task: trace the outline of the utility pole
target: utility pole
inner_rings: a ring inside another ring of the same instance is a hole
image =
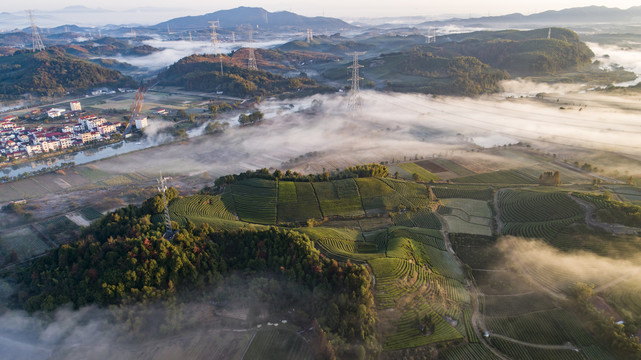
[[[253,70],[258,70],[253,45],[253,32],[250,28],[249,32],[249,36],[248,57],[248,69]]]
[[[220,26],[218,20],[214,21],[209,21],[211,29],[212,29],[211,38],[212,45],[213,47],[213,51],[214,55],[219,54],[220,66],[220,72],[222,76],[223,74],[223,68],[222,53],[218,53],[218,35],[216,31],[216,28]]]
[[[32,31],[32,49],[35,53],[35,51],[40,51],[45,49],[41,38],[38,32],[38,31],[33,15],[33,11],[28,9],[27,13],[28,13]]]
[[[360,80],[362,79],[359,75],[359,68],[364,67],[358,63],[358,55],[363,55],[367,52],[352,52],[345,55],[353,56],[353,64],[347,68],[352,69],[352,76],[351,78],[352,86],[348,106],[350,110],[354,113],[359,111],[361,106],[360,89]]]

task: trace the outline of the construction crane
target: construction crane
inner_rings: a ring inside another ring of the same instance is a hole
[[[134,101],[130,107],[130,120],[123,134],[126,138],[131,129],[132,125],[134,125],[135,121],[139,116],[142,109],[144,98],[144,93],[146,90],[141,82],[137,92],[135,96]]]

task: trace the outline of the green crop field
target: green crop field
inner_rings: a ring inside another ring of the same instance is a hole
[[[301,222],[310,219],[318,219],[322,218],[319,204],[312,184],[307,182],[290,182],[280,181],[278,184],[278,218],[279,222]]]
[[[538,184],[538,176],[533,176],[522,170],[518,169],[513,169],[509,170],[503,170],[468,176],[452,179],[453,183],[470,183],[505,184]]]
[[[503,234],[522,236],[526,237],[553,238],[565,227],[576,222],[582,222],[584,217],[584,210],[564,192],[550,192],[501,190],[498,196],[498,200],[501,211],[501,217],[505,224],[502,230]]]
[[[439,354],[446,360],[496,360],[500,359],[482,344],[469,343],[454,347],[449,348]]]
[[[573,319],[563,322],[559,320],[570,315],[565,310],[552,310],[550,311],[541,311],[517,316],[505,317],[498,317],[486,316],[486,327],[493,333],[500,334],[518,340],[530,343],[541,344],[561,345],[568,342],[579,345],[575,335],[580,339],[589,337],[578,321]]]
[[[546,193],[542,192],[526,191],[503,190],[499,192],[498,198],[502,219],[507,222],[535,222],[573,218],[579,216],[583,216],[584,212],[582,208],[576,202],[571,199],[567,193],[559,192]]]
[[[430,229],[440,230],[442,226],[439,219],[429,208],[425,208],[417,211],[409,211],[402,213],[394,214],[393,219],[394,225],[398,226],[411,227],[418,227]]]
[[[443,204],[451,208],[458,209],[462,210],[468,217],[476,217],[489,219],[492,215],[492,212],[487,202],[487,201],[468,199],[463,199],[452,198],[443,200]]]
[[[491,236],[476,235],[460,233],[452,233],[450,236],[450,240],[454,250],[457,255],[462,261],[470,266],[474,269],[497,269],[497,265],[499,269],[504,268],[504,264],[497,264],[498,257],[494,248],[496,238]]]
[[[482,200],[488,201],[493,199],[493,190],[488,187],[474,187],[467,185],[462,185],[464,186],[450,184],[446,185],[439,185],[432,185],[432,189],[437,198],[441,199],[448,198],[460,198]]]
[[[318,197],[323,217],[342,216],[363,216],[364,212],[358,190],[354,179],[344,179],[330,182],[317,182],[312,184]]]
[[[438,211],[446,222],[451,233],[462,233],[492,236],[491,221],[492,214],[487,202],[482,200],[464,199],[450,198],[443,200],[444,206],[439,207]]]
[[[231,186],[231,192],[234,204],[238,217],[243,221],[260,224],[275,224],[277,221],[277,201],[278,193],[277,182],[269,180],[257,179],[248,179]]]
[[[305,339],[297,335],[294,331],[280,328],[269,328],[258,330],[242,360],[251,360],[255,359],[266,360],[279,360],[284,359],[299,360],[310,360],[314,359],[314,354],[311,345],[307,343]]]
[[[298,231],[309,236],[322,251],[327,254],[342,259],[347,259],[363,261],[364,260],[377,258],[383,255],[379,252],[384,252],[385,248],[385,242],[381,240],[381,242],[373,241],[366,241],[359,231],[353,230],[328,228],[322,227],[316,227],[312,228],[297,228]]]
[[[403,200],[409,202],[412,206],[417,207],[425,207],[430,205],[430,201],[428,191],[426,186],[424,185],[411,182],[395,180],[396,179],[383,178],[385,179],[379,179],[382,181],[395,191],[400,194]]]
[[[503,295],[498,296],[492,295],[485,295],[485,314],[488,316],[513,316],[547,310],[552,310],[558,308],[558,305],[546,294],[535,291],[512,295],[507,296]]]
[[[527,346],[505,340],[498,338],[492,338],[491,342],[503,353],[515,359],[532,360],[580,360],[584,359],[580,353],[572,350],[550,350]]]
[[[418,175],[418,180],[428,182],[432,180],[436,181],[441,179],[439,177],[420,166],[412,162],[408,163],[404,163],[398,164],[398,168],[399,167],[403,169],[409,173]]]
[[[356,181],[362,200],[363,206],[366,211],[379,210],[391,210],[395,209],[401,204],[408,206],[409,204],[407,200],[403,200],[400,194],[380,179],[374,178],[358,178]]]
[[[194,195],[189,197],[176,199],[171,204],[169,208],[171,218],[177,221],[180,219],[186,219],[196,223],[195,219],[205,219],[209,218],[227,220],[236,220],[236,216],[230,212],[228,208],[232,203],[231,194],[225,194],[221,196],[219,195],[214,196],[206,195]]]

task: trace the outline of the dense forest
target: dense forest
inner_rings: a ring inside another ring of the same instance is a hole
[[[154,223],[150,218],[161,209],[154,205],[155,196],[141,207],[129,206],[112,212],[90,226],[76,243],[63,245],[23,269],[19,275],[20,290],[14,300],[28,311],[51,311],[64,304],[71,303],[76,308],[90,304],[109,305],[127,304],[173,298],[183,291],[196,291],[219,284],[222,279],[232,274],[246,276],[271,274],[282,280],[294,283],[314,294],[313,300],[304,301],[292,298],[278,300],[279,308],[295,302],[307,304],[294,319],[309,325],[316,318],[324,331],[350,342],[363,342],[373,337],[376,318],[369,271],[365,266],[338,262],[325,257],[314,246],[307,236],[294,231],[266,228],[262,229],[246,228],[234,231],[218,231],[205,224],[199,228],[190,223],[178,230],[172,240],[163,239],[164,229],[162,223]],[[178,195],[173,189],[169,195],[173,198]]]
[[[181,86],[189,90],[210,92],[221,91],[227,95],[242,97],[253,96],[264,96],[287,93],[298,96],[309,95],[316,93],[325,93],[334,91],[333,88],[319,85],[312,79],[303,76],[288,78],[261,70],[251,70],[233,65],[225,64],[222,75],[218,58],[210,55],[192,55],[182,59],[158,75],[161,84],[166,85]]]
[[[471,56],[462,56],[451,58],[440,57],[428,52],[424,52],[416,48],[406,53],[397,53],[380,56],[380,61],[387,62],[395,69],[389,74],[398,73],[413,76],[415,81],[394,81],[393,78],[387,81],[386,89],[395,91],[408,92],[420,92],[429,93],[473,96],[482,94],[495,92],[499,90],[499,81],[509,79],[509,73],[493,68]]]
[[[104,86],[115,87],[136,87],[136,82],[114,70],[110,70],[95,64],[70,55],[61,49],[53,47],[39,52],[19,51],[11,56],[0,57],[0,98],[12,98],[27,93],[43,96],[63,95],[67,93],[74,93],[96,87]]]

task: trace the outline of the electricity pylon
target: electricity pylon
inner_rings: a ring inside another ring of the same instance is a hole
[[[211,38],[212,45],[213,47],[213,51],[214,55],[218,54],[219,55],[220,67],[220,72],[222,76],[223,72],[223,66],[222,53],[219,53],[218,48],[218,35],[216,31],[216,28],[220,26],[218,20],[216,21],[209,21],[211,29],[212,29]]]
[[[253,31],[249,29],[249,36],[248,57],[248,69],[253,70],[258,70],[253,45]]]
[[[359,111],[361,106],[360,89],[360,80],[362,79],[359,75],[359,68],[364,67],[358,63],[358,55],[363,55],[367,52],[352,52],[345,54],[353,56],[353,64],[347,68],[352,69],[352,76],[351,78],[352,86],[348,106],[351,111],[355,112]]]
[[[30,22],[32,31],[32,50],[35,51],[40,51],[45,49],[45,47],[39,34],[38,31],[33,15],[33,11],[31,10],[27,10],[29,17]]]
[[[164,238],[170,240],[173,238],[174,234],[168,209],[168,204],[166,196],[166,189],[167,191],[166,181],[170,178],[164,177],[160,173],[160,177],[161,178],[157,179],[158,185],[158,191],[162,193],[162,198],[164,210],[164,219],[166,231],[165,230]]]

